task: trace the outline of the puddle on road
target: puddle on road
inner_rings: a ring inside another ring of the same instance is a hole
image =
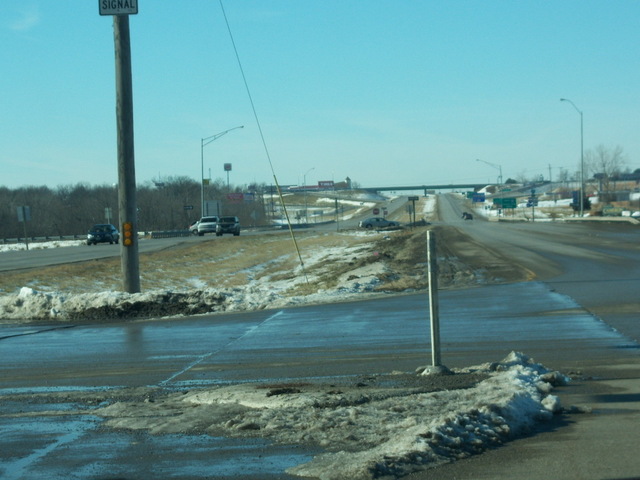
[[[103,433],[99,436],[84,442],[80,450],[76,448],[66,461],[86,460],[94,452],[105,453],[75,473],[80,478],[87,478],[108,472],[111,477],[136,478],[165,478],[176,475],[180,478],[246,478],[251,475],[257,478],[299,478],[286,476],[283,472],[288,468],[310,461],[313,455],[307,450],[288,445],[275,445],[259,439],[231,439],[201,435],[192,436],[174,435],[151,435],[147,433],[125,433],[121,432]]]
[[[22,416],[10,418],[6,412],[21,415],[16,405],[3,404],[0,426],[3,432],[0,442],[0,475],[3,480],[48,480],[52,478],[64,478],[68,480],[95,478],[147,478],[277,478],[281,479],[294,478],[282,473],[289,468],[310,461],[317,452],[291,445],[277,445],[261,439],[232,439],[202,435],[152,435],[146,432],[123,432],[102,428],[102,419],[88,415],[75,415],[67,413],[78,405],[45,403],[33,405],[22,405]],[[60,412],[60,416],[41,415],[41,410]]]

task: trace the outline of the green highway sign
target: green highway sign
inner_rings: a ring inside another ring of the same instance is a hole
[[[517,199],[514,197],[509,197],[507,198],[503,198],[503,208],[516,208],[517,206]]]
[[[514,197],[507,197],[505,198],[494,198],[493,200],[493,204],[499,208],[516,208],[517,206],[517,199]]]

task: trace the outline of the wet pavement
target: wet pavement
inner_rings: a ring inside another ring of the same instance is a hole
[[[246,313],[101,326],[80,326],[67,328],[13,327],[0,329],[0,357],[2,361],[0,384],[0,476],[4,479],[146,479],[151,478],[282,479],[293,478],[284,473],[287,468],[308,461],[318,450],[294,445],[275,445],[259,440],[217,438],[204,435],[156,435],[107,429],[91,411],[127,397],[153,402],[154,396],[216,385],[260,380],[273,382],[414,371],[416,367],[431,363],[427,295],[404,295],[369,301]],[[610,327],[564,295],[550,290],[544,283],[525,283],[440,292],[442,363],[453,368],[500,360],[513,350],[522,351],[552,369],[577,369],[637,356],[637,343]]]

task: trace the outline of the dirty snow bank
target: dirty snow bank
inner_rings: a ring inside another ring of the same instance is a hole
[[[354,269],[339,277],[337,288],[320,289],[310,294],[295,296],[286,293],[305,280],[312,284],[317,278],[307,274],[299,266],[295,268],[299,274],[290,279],[275,280],[269,276],[258,276],[248,272],[247,283],[241,287],[225,288],[208,288],[191,280],[186,282],[194,288],[183,291],[171,288],[132,294],[123,292],[105,291],[93,293],[80,293],[53,291],[43,291],[24,286],[18,293],[0,295],[0,319],[11,321],[47,321],[70,322],[129,319],[257,310],[315,303],[324,303],[361,298],[365,295],[372,295],[381,282],[379,277],[386,272],[384,262],[374,262]],[[365,245],[352,246],[346,245],[342,247],[325,248],[304,253],[304,263],[308,271],[314,265],[327,265],[316,269],[315,275],[324,274],[338,262],[347,262],[360,254],[369,254],[369,248]],[[60,241],[40,243],[38,248],[57,248],[83,245],[83,241]],[[423,215],[431,215],[435,207],[435,198],[422,202]],[[382,233],[366,231],[349,232],[348,236],[379,238]],[[265,259],[265,263],[254,266],[254,270],[269,267],[273,259]],[[12,250],[9,245],[0,245],[0,252]],[[393,232],[384,232],[383,236],[389,236]]]
[[[72,294],[67,295],[59,292],[42,292],[24,286],[17,295],[7,295],[0,297],[0,319],[12,321],[49,321],[68,322],[116,320],[194,315],[199,314],[259,310],[315,303],[334,302],[338,299],[343,300],[362,298],[362,294],[371,293],[379,281],[373,278],[366,281],[360,280],[334,290],[322,290],[309,295],[284,297],[275,289],[257,285],[230,289],[196,289],[186,292],[164,291],[153,291],[141,293],[111,292]]]
[[[455,370],[453,376],[475,375],[480,378],[468,388],[435,391],[421,390],[434,376],[416,374],[411,386],[388,386],[388,379],[375,389],[360,384],[350,389],[340,385],[299,384],[267,386],[254,383],[228,386],[185,394],[177,393],[151,403],[117,403],[94,412],[108,418],[107,425],[115,428],[142,429],[155,433],[205,433],[227,436],[261,436],[283,444],[306,444],[324,448],[326,452],[315,457],[311,462],[291,468],[287,473],[304,477],[308,476],[325,480],[365,480],[387,476],[398,477],[478,453],[528,431],[538,422],[548,420],[562,408],[557,397],[550,394],[554,386],[565,384],[569,379],[557,372],[551,372],[522,353],[513,352],[502,362]]]

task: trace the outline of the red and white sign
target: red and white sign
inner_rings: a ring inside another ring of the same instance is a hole
[[[318,183],[318,187],[321,189],[333,189],[335,185],[334,186],[334,181],[319,181]]]
[[[232,202],[242,202],[244,198],[244,194],[242,193],[228,193],[227,195],[227,199]]]

